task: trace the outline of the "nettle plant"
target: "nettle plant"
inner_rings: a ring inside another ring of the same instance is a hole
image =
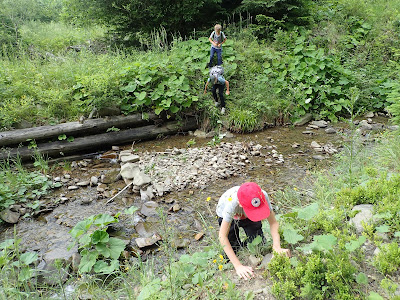
[[[107,214],[100,214],[92,216],[76,224],[73,229],[69,232],[76,241],[68,248],[71,249],[77,242],[78,244],[82,258],[79,267],[79,273],[88,273],[93,271],[97,273],[110,274],[119,269],[119,258],[126,245],[125,242],[118,238],[110,237],[107,231],[107,226],[112,223],[117,223],[120,212],[114,216],[111,216]]]
[[[295,116],[301,116],[308,112],[317,113],[323,118],[328,118],[333,121],[336,121],[338,115],[346,111],[346,107],[351,105],[348,93],[349,88],[355,85],[351,71],[343,67],[340,62],[331,55],[326,55],[324,49],[319,48],[307,41],[305,36],[301,35],[296,38],[294,44],[286,51],[275,51],[268,48],[263,56],[265,60],[263,73],[258,76],[258,80],[266,82],[273,82],[274,87],[273,92],[278,95],[284,98],[289,94],[294,98],[296,107]]]

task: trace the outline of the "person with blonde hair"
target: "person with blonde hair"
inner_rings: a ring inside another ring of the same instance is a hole
[[[221,31],[222,27],[220,24],[216,24],[214,28],[214,30],[211,34],[209,38],[210,44],[211,42],[210,57],[210,61],[208,65],[210,69],[213,65],[213,59],[216,52],[217,55],[217,65],[222,65],[222,44],[225,43],[226,39],[227,39],[224,33]]]

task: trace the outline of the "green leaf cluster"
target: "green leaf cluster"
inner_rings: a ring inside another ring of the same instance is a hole
[[[92,216],[76,224],[73,229],[69,232],[78,244],[82,258],[79,267],[79,273],[89,273],[93,271],[96,273],[106,274],[110,274],[119,269],[119,258],[126,245],[125,242],[117,238],[110,237],[107,231],[107,225],[118,222],[119,213],[115,216],[111,216],[107,214],[97,214],[99,215]],[[92,226],[94,226],[98,229],[93,230]]]

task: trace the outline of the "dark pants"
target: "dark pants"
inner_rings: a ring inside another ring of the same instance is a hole
[[[210,60],[209,67],[212,67],[213,63],[214,54],[217,53],[217,65],[222,65],[222,47],[221,49],[217,49],[213,47],[211,47],[210,54]]]
[[[242,220],[232,220],[228,235],[228,239],[232,247],[235,252],[241,247],[247,246],[241,241],[239,235],[239,229],[241,226],[244,230],[248,238],[248,242],[253,241],[257,236],[261,236],[264,241],[264,237],[262,229],[262,225],[261,221],[253,222],[247,218]],[[221,217],[218,218],[219,226],[223,222]]]
[[[215,101],[218,102],[217,91],[218,88],[218,93],[220,101],[221,107],[225,107],[224,91],[225,85],[218,84],[214,84],[212,88],[212,93]]]

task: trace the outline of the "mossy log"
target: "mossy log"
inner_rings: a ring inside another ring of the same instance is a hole
[[[151,125],[111,132],[75,138],[71,143],[65,140],[38,144],[36,149],[30,149],[26,146],[7,150],[6,148],[0,152],[0,160],[5,160],[9,158],[14,158],[19,156],[22,161],[31,160],[36,151],[41,154],[50,158],[54,158],[68,155],[76,153],[94,153],[108,148],[114,145],[128,144],[133,142],[133,141],[154,139],[161,135],[170,135],[181,131],[186,132],[197,128],[197,122],[195,118],[191,118],[184,121],[170,121],[161,126]]]
[[[64,134],[67,136],[77,137],[100,133],[105,133],[110,128],[117,128],[119,129],[132,128],[144,125],[154,124],[155,120],[162,120],[152,112],[146,120],[142,119],[142,114],[138,114],[126,116],[119,116],[95,119],[87,119],[82,122],[71,122],[54,125],[36,127],[0,132],[0,147],[5,146],[11,146],[18,145],[27,141],[28,140],[35,140],[36,142],[49,139],[56,138],[60,135]]]

